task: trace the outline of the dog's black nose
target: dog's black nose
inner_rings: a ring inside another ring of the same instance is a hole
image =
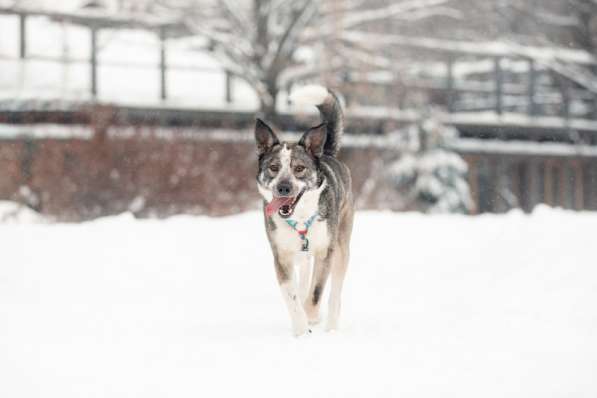
[[[292,190],[292,187],[290,183],[285,181],[284,182],[280,182],[277,186],[277,191],[279,196],[289,196]]]

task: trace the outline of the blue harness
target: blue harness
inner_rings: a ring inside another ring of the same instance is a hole
[[[290,219],[285,219],[286,223],[298,233],[300,238],[302,241],[302,246],[301,250],[306,253],[309,249],[309,241],[306,236],[311,226],[315,221],[319,213],[317,212],[309,218],[304,224],[304,229],[297,229],[298,222],[294,220]]]

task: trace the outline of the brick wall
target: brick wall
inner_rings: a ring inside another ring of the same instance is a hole
[[[91,139],[73,138],[64,139],[50,138],[0,140],[0,200],[14,200],[27,203],[42,213],[53,216],[60,220],[77,221],[131,210],[139,216],[165,216],[181,213],[216,215],[227,215],[258,208],[260,203],[255,184],[256,160],[254,143],[249,140],[212,139],[204,130],[191,135],[165,137],[132,129],[130,134],[116,136],[106,133],[107,129],[98,129]],[[364,183],[372,173],[375,162],[383,156],[390,156],[385,150],[374,148],[343,148],[341,157],[349,164],[353,174],[355,192],[362,207],[378,207],[379,195],[372,195],[370,183],[368,188]]]

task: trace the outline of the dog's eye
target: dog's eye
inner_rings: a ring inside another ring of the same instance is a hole
[[[300,173],[304,171],[305,169],[305,167],[301,165],[299,165],[295,167],[294,170],[296,173]]]
[[[279,166],[275,164],[273,164],[269,166],[269,170],[274,173],[277,173],[279,170]]]

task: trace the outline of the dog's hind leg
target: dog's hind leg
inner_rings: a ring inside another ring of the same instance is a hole
[[[341,297],[344,279],[346,274],[348,264],[349,252],[348,245],[340,245],[338,255],[334,257],[334,262],[331,266],[331,289],[328,307],[328,318],[326,326],[327,331],[337,330],[341,305]]]
[[[331,265],[331,289],[329,302],[328,319],[326,326],[326,331],[336,330],[338,327],[341,305],[341,299],[343,284],[348,266],[349,256],[349,248],[352,231],[354,213],[350,210],[344,212],[343,216],[340,223],[338,231],[338,255],[333,259],[335,260]]]
[[[293,276],[292,259],[289,255],[283,258],[276,256],[275,262],[276,272],[282,295],[288,310],[291,319],[293,331],[296,337],[302,335],[309,331],[307,318],[298,293],[295,280]]]

